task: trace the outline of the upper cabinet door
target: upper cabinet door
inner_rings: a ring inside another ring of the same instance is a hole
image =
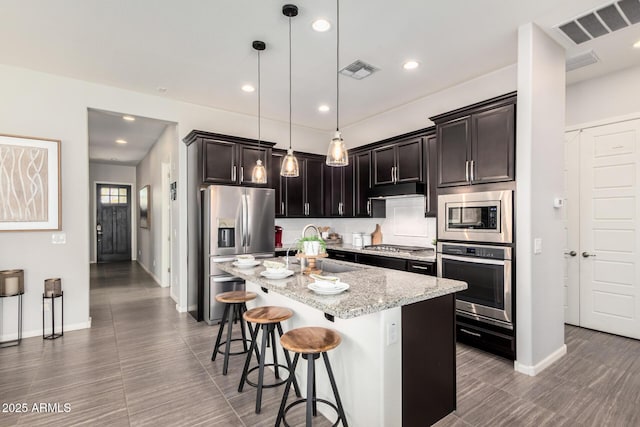
[[[235,184],[239,178],[238,171],[239,173],[236,155],[236,144],[223,141],[208,139],[204,139],[203,144],[203,181],[207,183],[226,184]]]
[[[426,174],[425,217],[435,217],[437,214],[437,165],[437,135],[426,136],[426,161],[425,161],[427,170]]]
[[[323,189],[324,175],[323,176],[325,162],[324,158],[305,159],[306,166],[305,177],[305,192],[307,207],[306,216],[315,217],[321,217],[325,215],[324,202],[324,193]]]
[[[472,128],[473,138],[472,147],[471,182],[476,183],[481,183],[509,181],[514,179],[515,139],[514,125],[515,115],[515,105],[507,105],[472,115]]]
[[[325,211],[328,216],[340,216],[342,200],[344,190],[343,167],[334,167],[324,165],[324,199],[325,203],[324,207]]]
[[[286,215],[286,190],[284,180],[287,178],[280,176],[281,166],[283,155],[278,153],[272,153],[271,168],[267,168],[267,171],[270,175],[270,185],[275,191],[275,211],[276,217],[281,217]]]
[[[306,167],[305,160],[298,157],[299,167],[299,177],[282,177],[282,184],[286,189],[284,201],[285,201],[285,215],[288,217],[300,217],[305,216],[305,202],[304,195],[305,173]]]
[[[238,171],[239,183],[243,185],[251,185],[263,187],[268,187],[271,183],[269,182],[271,177],[267,175],[267,184],[256,184],[252,182],[252,173],[258,159],[262,160],[263,164],[267,170],[267,174],[271,167],[270,156],[271,149],[264,147],[259,147],[261,148],[251,146],[239,145],[240,155],[240,170]]]
[[[394,177],[396,162],[396,149],[395,145],[388,145],[372,150],[373,176],[373,185],[375,186],[389,184],[394,184]]]
[[[421,136],[407,141],[397,143],[396,146],[396,183],[409,182],[423,182],[424,157],[424,152],[423,150],[424,140]]]
[[[368,196],[368,192],[370,187],[371,176],[370,171],[370,164],[371,152],[369,151],[368,151],[355,155],[355,183],[354,187],[355,191],[355,216],[360,217],[369,217],[370,213],[370,205]]]
[[[355,182],[354,178],[355,164],[355,156],[349,156],[349,165],[339,168],[343,170],[343,187],[341,216],[346,217],[354,217],[354,212],[355,194],[354,190]]]
[[[471,155],[470,151],[471,141],[470,117],[468,116],[438,125],[437,132],[439,144],[438,149],[438,187],[461,185],[469,184],[469,174],[468,161]]]

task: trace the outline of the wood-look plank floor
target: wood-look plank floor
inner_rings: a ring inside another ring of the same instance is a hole
[[[0,426],[102,426],[273,426],[283,388],[265,389],[261,415],[254,414],[255,389],[246,386],[243,393],[236,392],[243,363],[240,356],[231,359],[228,376],[222,376],[222,357],[210,362],[211,351],[217,328],[194,322],[189,315],[178,313],[167,289],[160,288],[135,262],[91,266],[91,329],[69,332],[56,341],[43,341],[40,337],[25,339],[19,347],[0,349],[0,403],[27,403],[28,413],[0,413]],[[437,426],[640,426],[640,342],[574,327],[566,327],[569,355],[534,378],[515,373],[510,362],[463,345],[458,345],[458,410],[439,422]],[[69,403],[70,412],[31,412],[33,403]],[[291,414],[289,421],[294,425],[302,425],[303,409]],[[325,426],[330,424],[320,416],[316,425]]]

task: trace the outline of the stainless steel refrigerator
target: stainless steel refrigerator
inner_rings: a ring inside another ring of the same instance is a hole
[[[271,189],[214,185],[205,188],[202,194],[202,266],[203,270],[199,305],[202,304],[203,320],[210,324],[218,323],[222,317],[224,306],[215,300],[215,294],[235,290],[244,290],[244,281],[221,270],[217,266],[218,262],[234,261],[237,254],[251,254],[258,258],[272,257],[274,253],[275,201],[275,190]]]

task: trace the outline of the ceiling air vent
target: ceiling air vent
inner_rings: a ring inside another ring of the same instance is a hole
[[[340,70],[340,73],[346,76],[359,80],[363,79],[380,70],[375,67],[360,60],[356,60],[356,61],[352,63]]]
[[[590,65],[598,62],[599,60],[594,51],[590,51],[585,53],[577,55],[567,59],[566,64],[566,70],[567,72]]]
[[[576,44],[580,44],[590,40],[610,33],[640,22],[640,0],[622,0],[607,5],[596,10],[590,12],[573,20],[558,26],[558,29],[566,36]]]

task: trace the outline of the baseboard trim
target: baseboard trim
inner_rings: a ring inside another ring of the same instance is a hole
[[[538,363],[532,366],[522,364],[517,361],[514,362],[514,367],[515,371],[531,376],[535,376],[551,365],[555,362],[563,357],[567,352],[567,348],[565,343],[560,348],[555,351]]]
[[[160,287],[166,287],[164,286],[163,286],[160,279],[150,270],[143,264],[140,261],[136,260],[136,261],[154,280]]]
[[[83,322],[71,324],[64,324],[64,332],[70,332],[76,330],[91,328],[91,317],[87,322]],[[22,338],[41,337],[43,333],[42,329],[36,329],[38,330],[23,331]],[[18,336],[17,332],[14,333],[6,334],[0,337],[0,341],[10,341],[17,340]],[[50,333],[50,329],[47,329],[48,333]],[[56,333],[60,332],[56,328]]]
[[[176,306],[176,311],[178,311],[180,313],[184,313],[188,312],[187,307],[183,307],[179,306],[180,305],[176,303],[175,308]]]

